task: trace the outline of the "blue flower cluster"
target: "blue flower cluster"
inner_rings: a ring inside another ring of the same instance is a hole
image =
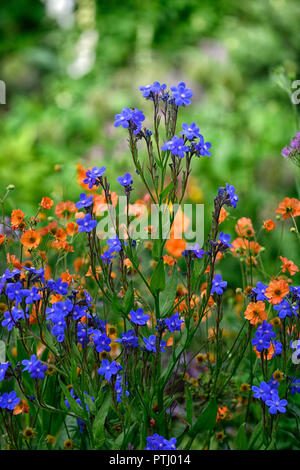
[[[45,371],[47,370],[47,365],[43,365],[39,359],[37,359],[36,355],[32,355],[30,359],[31,360],[23,360],[21,365],[25,366],[23,370],[23,371],[27,371],[31,376],[31,378],[36,379],[44,379],[45,375]]]
[[[238,197],[235,192],[235,187],[226,183],[225,189],[224,187],[220,187],[218,190],[218,194],[223,200],[223,204],[227,205],[228,207],[232,206],[232,207],[236,208],[238,200]]]
[[[156,433],[152,435],[154,436],[147,437],[146,442],[147,440],[147,445],[145,450],[177,450],[176,447],[176,442],[177,442],[176,438],[172,438],[168,440]]]
[[[194,122],[190,125],[184,123],[182,126],[183,130],[179,133],[185,137],[173,136],[171,140],[165,142],[161,148],[161,150],[165,151],[169,151],[175,156],[180,158],[184,158],[186,153],[194,154],[199,157],[202,156],[212,156],[209,150],[211,147],[211,142],[204,142],[204,137],[199,133],[199,129]],[[188,146],[188,140],[191,143]],[[200,139],[197,142],[196,139]]]
[[[4,362],[6,363],[1,363],[0,366],[0,381],[2,381],[6,378],[5,377],[7,370],[10,366],[11,365],[10,362]]]
[[[273,379],[268,382],[262,381],[259,386],[252,386],[253,396],[258,399],[262,400],[268,407],[270,414],[282,413],[286,413],[287,399],[280,399],[278,392],[279,383]]]
[[[100,185],[102,176],[105,174],[106,168],[107,167],[100,167],[102,168],[97,167],[93,167],[91,170],[87,170],[86,173],[86,177],[83,181],[83,183],[88,184],[90,190],[91,189],[92,189],[94,185],[98,186]]]
[[[227,286],[227,281],[223,281],[221,276],[220,274],[216,274],[213,280],[213,282],[211,290],[211,294],[215,293],[219,295],[222,295]]]
[[[205,254],[205,250],[201,249],[199,244],[197,242],[194,246],[190,246],[185,249],[182,253],[182,256],[191,256],[194,258],[202,259]]]
[[[282,343],[279,341],[274,341],[276,334],[271,323],[268,323],[265,319],[262,324],[258,326],[253,339],[252,340],[252,345],[256,347],[257,352],[261,353],[265,350],[266,352],[270,347],[273,342],[275,349],[275,354],[280,355],[282,352]]]
[[[78,229],[79,232],[90,232],[97,226],[97,222],[96,220],[92,218],[91,214],[88,213],[83,217],[76,220],[77,225],[79,226]]]
[[[8,393],[7,392],[2,395],[0,393],[0,408],[5,409],[12,411],[13,411],[16,405],[20,402],[20,398],[18,396],[17,398],[17,393],[14,391],[12,391]]]
[[[136,108],[130,108],[124,107],[121,113],[115,115],[115,121],[114,126],[117,127],[121,126],[126,129],[129,129],[133,130],[133,134],[137,134],[141,131],[142,123],[145,119],[145,117],[142,111],[141,111]]]

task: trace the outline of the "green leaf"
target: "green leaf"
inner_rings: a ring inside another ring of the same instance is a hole
[[[113,298],[112,296],[111,307],[113,311],[116,315],[124,314],[123,308],[119,299],[117,296],[117,294],[114,294]]]
[[[167,185],[163,190],[160,195],[160,199],[162,203],[163,200],[171,190],[173,187],[173,181]]]
[[[4,341],[0,341],[0,363],[4,363],[6,360],[6,350],[5,343]]]
[[[248,448],[249,450],[254,449],[254,446],[258,439],[259,438],[264,434],[262,421],[259,423],[258,423],[252,432],[251,438],[249,442]],[[256,445],[256,449],[257,451],[260,447],[262,443],[261,441],[260,443],[257,447]]]
[[[193,407],[192,396],[190,390],[191,389],[187,386],[185,386],[185,392],[186,410],[187,414],[186,415],[186,421],[191,425],[192,425],[193,411]]]
[[[176,292],[178,283],[178,274],[177,267],[175,266],[172,271],[171,275],[168,279],[166,285],[166,289],[162,293],[160,297],[160,309],[162,313],[162,317],[167,316],[173,311],[174,304],[176,296]]]
[[[160,254],[161,240],[159,239],[154,239],[152,250],[152,258],[157,261],[159,261]]]
[[[243,423],[240,427],[238,431],[236,441],[236,445],[238,450],[247,450],[248,448],[248,441],[245,430],[245,423]]]
[[[165,272],[163,260],[160,260],[156,266],[151,279],[150,284],[150,288],[152,292],[154,294],[164,290],[166,285],[165,280]]]
[[[195,437],[198,433],[209,430],[213,429],[215,425],[217,416],[217,411],[218,409],[217,404],[215,400],[212,400],[207,406],[196,421],[194,425],[192,427],[189,432],[190,437]]]
[[[93,430],[95,441],[95,445],[97,449],[101,448],[102,447],[105,440],[105,430],[104,426],[107,415],[110,407],[111,401],[111,396],[109,392],[105,397],[103,402],[97,414],[96,415],[93,426]]]
[[[133,307],[134,303],[134,294],[132,282],[130,282],[130,283],[123,299],[123,303],[124,309],[125,314],[127,315]]]

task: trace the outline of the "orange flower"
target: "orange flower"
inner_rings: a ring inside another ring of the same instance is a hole
[[[77,224],[74,222],[69,222],[66,227],[67,233],[69,236],[73,236],[78,230]]]
[[[280,258],[283,264],[282,267],[282,271],[283,273],[287,271],[288,271],[291,276],[295,275],[299,270],[299,268],[292,262],[294,261],[289,260],[285,257],[280,256]]]
[[[275,228],[275,224],[272,219],[269,219],[264,222],[264,228],[268,231],[270,231],[274,229]]]
[[[51,198],[47,197],[43,197],[41,202],[41,206],[46,210],[51,209],[54,203],[54,202]]]
[[[22,237],[21,238],[21,243],[28,249],[32,249],[37,248],[41,241],[41,235],[37,232],[35,230],[31,230],[31,229],[23,233]]]
[[[133,265],[129,258],[126,258],[124,261],[124,265],[128,268],[132,268],[133,266]]]
[[[46,226],[40,229],[40,234],[43,236],[49,233],[52,233],[50,234],[55,235],[57,230],[57,222],[55,221],[53,221]]]
[[[289,286],[287,282],[283,280],[275,280],[270,283],[265,292],[266,297],[268,298],[269,302],[275,305],[281,302],[285,296],[289,293]]]
[[[247,307],[245,312],[244,313],[245,318],[249,320],[252,325],[256,325],[259,321],[267,320],[267,314],[265,310],[265,306],[264,302],[260,301],[256,302],[251,302]]]
[[[228,213],[223,207],[222,207],[220,211],[219,218],[219,224],[220,224],[226,220]]]
[[[238,255],[243,256],[251,254],[252,256],[257,255],[262,247],[256,242],[254,241],[250,241],[247,239],[243,238],[239,238],[234,239],[232,243],[233,247],[232,246],[231,250],[234,256]]]
[[[15,255],[11,255],[7,253],[7,256],[6,254],[8,264],[12,264],[15,268],[20,269],[22,269],[23,266],[22,265],[19,261],[19,260]]]
[[[87,264],[87,260],[84,258],[79,258],[81,257],[77,258],[76,258],[73,264],[75,269],[75,272],[78,273],[81,269],[84,264]]]
[[[268,360],[272,359],[273,356],[275,351],[273,344],[271,344],[268,350],[268,352],[266,358]],[[261,358],[261,353],[257,351],[256,347],[254,347],[254,351],[257,357],[260,358]]]
[[[249,238],[253,237],[255,232],[254,231],[252,224],[252,222],[250,218],[243,217],[238,220],[236,225],[235,226],[236,233],[241,237]]]
[[[164,264],[166,264],[170,266],[174,266],[172,265],[176,264],[176,260],[172,257],[168,255],[164,255],[163,258]]]
[[[186,241],[181,239],[178,239],[172,238],[168,240],[167,241],[165,246],[167,251],[167,252],[173,256],[177,257],[181,257],[182,251],[184,251],[186,247]]]
[[[56,249],[59,250],[63,250],[67,252],[74,252],[74,247],[71,245],[66,241],[55,240],[52,244],[51,246]]]
[[[217,417],[216,421],[219,422],[221,420],[225,419],[228,413],[228,408],[225,406],[219,406],[218,408]]]
[[[72,279],[72,275],[70,275],[68,268],[67,271],[62,273],[61,276],[60,276],[63,282],[67,282],[70,285]]]
[[[17,209],[15,210],[13,210],[11,216],[11,224],[13,229],[23,228],[24,224],[24,214],[21,210]]]
[[[57,204],[56,205],[55,210],[55,214],[58,218],[63,219],[69,219],[74,212],[75,214],[76,210],[75,203],[71,201],[67,200],[69,201],[62,201]]]
[[[294,198],[290,198],[286,197],[281,202],[276,210],[276,213],[280,214],[282,217],[282,219],[286,219],[291,217],[292,214],[293,216],[294,217],[299,216],[300,214],[300,202],[298,199]]]
[[[65,241],[67,237],[67,235],[65,231],[63,230],[65,229],[59,228],[56,232],[55,236],[57,240],[61,241]]]
[[[94,187],[90,189],[88,184],[83,183],[83,181],[86,177],[86,171],[87,171],[81,164],[77,164],[77,181],[80,186],[84,189],[90,191],[91,191],[94,189],[96,189],[96,187]]]
[[[13,413],[13,415],[17,415],[25,413],[29,413],[29,406],[26,400],[22,399],[21,399],[19,403],[15,406]]]
[[[0,245],[2,245],[4,243],[5,239],[5,235],[1,234],[0,235]]]

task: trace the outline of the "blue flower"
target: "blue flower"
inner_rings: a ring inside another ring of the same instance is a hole
[[[290,385],[290,390],[292,395],[295,395],[296,393],[300,393],[300,379],[297,379],[294,377]]]
[[[110,345],[111,343],[111,339],[104,333],[98,330],[94,330],[92,334],[93,341],[96,347],[96,352],[100,353],[104,351],[108,352],[112,350],[111,349]]]
[[[175,136],[169,141],[165,142],[161,148],[161,150],[165,150],[163,151],[169,150],[174,156],[178,156],[180,158],[184,158],[185,156],[185,152],[187,152],[190,150],[189,147],[184,144],[184,139],[177,136]]]
[[[68,284],[67,282],[62,281],[62,279],[60,278],[55,282],[54,283],[52,289],[57,293],[61,295],[65,295],[67,294]]]
[[[47,369],[47,365],[43,365],[40,360],[37,359],[36,355],[32,355],[30,359],[31,360],[23,360],[21,365],[25,366],[23,370],[24,371],[28,371],[26,372],[30,373],[31,377],[35,379],[43,379],[45,376],[45,372]]]
[[[183,106],[190,105],[191,103],[191,99],[190,99],[193,95],[193,93],[191,89],[187,88],[185,82],[181,82],[176,86],[171,86],[170,88],[172,92],[172,95],[174,99],[177,106]]]
[[[119,342],[123,344],[124,346],[129,347],[138,347],[139,343],[138,342],[138,338],[135,334],[135,332],[131,329],[125,333],[121,334],[121,339],[117,339],[116,342]]]
[[[200,138],[201,136],[200,132],[199,134],[199,129],[194,122],[193,123],[189,125],[185,123],[182,124],[182,129],[183,129],[180,133],[180,135],[185,135],[187,139],[191,141],[196,138]]]
[[[262,381],[259,386],[260,387],[254,386],[252,386],[252,389],[254,398],[261,399],[264,401],[270,397],[271,387],[264,381]]]
[[[7,327],[8,331],[11,331],[14,326],[16,326],[17,322],[21,319],[25,319],[24,312],[16,307],[13,307],[11,311],[12,312],[6,311],[4,314],[4,319],[1,324],[3,327]]]
[[[5,393],[1,396],[0,394],[0,408],[5,409],[12,410],[10,411],[14,410],[15,406],[20,402],[20,398],[18,396],[17,398],[17,393],[14,391],[12,391],[8,393]]]
[[[238,197],[235,193],[235,187],[226,183],[226,187],[225,188],[223,187],[219,188],[218,193],[219,196],[224,197],[224,204],[228,206],[234,207],[235,209],[238,201]]]
[[[162,99],[164,92],[166,88],[166,84],[162,84],[162,85],[157,81],[156,80],[153,84],[139,87],[139,88],[142,92],[143,97],[148,99],[153,100],[153,95],[157,95],[159,99]]]
[[[0,381],[4,380],[5,379],[5,375],[7,370],[10,366],[11,365],[10,362],[4,362],[6,363],[1,363],[0,366]]]
[[[219,240],[222,246],[222,248],[227,248],[232,247],[232,244],[230,242],[231,236],[229,234],[225,234],[222,232],[220,232],[219,236]]]
[[[195,149],[198,156],[206,156],[210,157],[211,156],[211,152],[209,150],[211,147],[211,143],[209,142],[205,142],[203,137],[204,136],[200,135],[200,140],[194,146]]]
[[[143,340],[145,344],[145,346],[148,351],[156,353],[156,338],[158,338],[154,335],[150,335],[149,338],[143,337]],[[165,351],[166,342],[165,341],[161,341],[160,344],[160,349],[161,351]]]
[[[114,252],[119,252],[122,248],[121,243],[117,235],[116,234],[114,238],[110,238],[107,240],[107,244],[111,253]]]
[[[156,433],[151,436],[146,438],[147,445],[145,450],[176,450],[176,442],[177,442],[176,438],[171,438],[169,441],[162,436],[160,436],[160,435]]]
[[[275,305],[274,306],[274,310],[278,311],[278,314],[279,318],[283,319],[287,317],[285,316],[289,316],[289,317],[293,314],[297,315],[297,312],[295,306],[291,306],[287,300],[282,300],[279,304]]]
[[[106,359],[105,359],[101,362],[101,366],[97,371],[99,375],[104,375],[106,380],[111,381],[112,376],[117,374],[119,370],[122,370],[122,366],[118,363],[116,361],[112,361],[111,363]]]
[[[92,218],[91,214],[86,214],[83,218],[77,219],[76,222],[78,225],[79,226],[78,231],[81,232],[91,232],[97,225],[97,221],[92,219]]]
[[[190,246],[182,252],[182,255],[185,256],[191,255],[195,257],[196,258],[201,259],[205,255],[205,251],[202,249],[200,249],[200,245],[198,244],[193,245],[195,246]]]
[[[259,333],[263,333],[269,335],[270,338],[275,338],[276,336],[276,334],[271,323],[268,323],[265,319],[262,324],[258,326],[257,331]]]
[[[132,323],[142,326],[145,325],[150,318],[150,315],[144,313],[144,311],[142,308],[138,308],[136,311],[132,310],[130,312],[130,319]]]
[[[29,294],[29,290],[25,289],[22,288],[22,286],[21,282],[17,282],[15,283],[11,283],[7,284],[7,287],[5,292],[7,296],[11,301],[15,300],[16,304],[22,302],[22,299]]]
[[[80,200],[75,204],[76,208],[80,209],[90,207],[93,203],[93,197],[92,195],[88,196],[84,193],[81,193],[80,196]]]
[[[132,115],[132,110],[126,107],[124,107],[121,112],[121,113],[115,115],[115,121],[114,125],[115,127],[119,127],[120,125],[124,128],[128,128],[129,127],[129,123],[131,119]]]
[[[278,394],[274,394],[271,399],[266,400],[266,404],[269,408],[269,412],[272,414],[276,414],[277,412],[284,413],[286,412],[286,408],[287,404],[288,403],[286,399],[280,399],[279,395]]]
[[[251,290],[256,294],[256,300],[259,301],[263,301],[267,300],[267,297],[265,296],[265,292],[268,286],[263,284],[264,283],[258,282],[257,281],[257,286]]]
[[[25,299],[25,303],[27,304],[31,304],[35,301],[39,301],[41,299],[41,295],[39,293],[38,289],[36,287],[32,287],[31,291],[28,291],[28,294],[26,298]]]
[[[255,345],[258,352],[262,352],[265,348],[267,350],[269,349],[271,345],[270,340],[270,336],[267,334],[261,333],[258,331],[257,331],[254,338],[252,340],[252,344],[254,347]]]
[[[177,311],[175,314],[168,319],[167,317],[165,320],[165,322],[170,332],[179,331],[181,331],[181,325],[183,322],[184,321],[179,318],[179,314]]]
[[[213,286],[212,284],[211,294],[216,293],[219,295],[222,295],[227,286],[227,281],[223,281],[221,276],[220,274],[216,274],[213,280]]]
[[[93,166],[92,170],[87,170],[86,174],[86,178],[82,182],[89,185],[89,189],[92,189],[94,185],[99,186],[101,179],[101,178],[104,174],[106,170],[106,167],[100,167],[102,168],[94,167]]]
[[[121,176],[117,178],[117,180],[120,184],[126,188],[131,186],[133,183],[133,181],[130,173],[126,173],[123,177]]]
[[[120,375],[117,375],[115,385],[115,390],[117,394],[117,402],[121,402],[123,393],[122,378]],[[129,392],[127,391],[125,391],[125,393],[128,397],[129,396]]]
[[[134,133],[135,134],[139,133],[141,129],[142,123],[145,119],[145,117],[142,111],[138,110],[137,108],[131,109],[124,107],[121,113],[115,115],[115,121],[114,126],[119,128],[120,124],[123,128],[129,128],[133,129]]]
[[[115,257],[114,255],[114,251],[113,251],[109,249],[107,250],[101,255],[101,259],[107,264],[109,264],[111,263],[113,258]]]
[[[281,355],[282,353],[282,349],[283,347],[281,342],[279,341],[274,341],[275,353],[277,355]]]

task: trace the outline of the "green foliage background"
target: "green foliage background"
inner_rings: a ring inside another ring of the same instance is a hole
[[[70,29],[63,28],[46,14],[45,2],[37,0],[12,0],[1,5],[0,78],[5,81],[7,89],[7,105],[1,105],[0,151],[1,193],[10,182],[17,187],[8,202],[7,211],[17,207],[31,215],[42,196],[48,195],[56,200],[77,198],[80,191],[76,183],[76,163],[81,162],[85,166],[105,164],[114,189],[116,176],[132,168],[124,131],[113,128],[113,116],[125,106],[137,106],[147,113],[150,105],[142,99],[138,86],[157,80],[172,85],[183,79],[194,91],[193,104],[181,113],[181,122],[197,122],[202,133],[213,145],[213,157],[195,161],[193,174],[202,192],[208,218],[217,187],[228,181],[236,186],[240,199],[237,215],[251,217],[258,228],[265,218],[272,217],[279,201],[286,196],[298,196],[296,168],[284,161],[279,152],[297,130],[297,106],[293,108],[289,97],[290,81],[298,77],[300,52],[299,29],[300,3],[296,0],[253,0],[247,3],[236,0],[161,0],[142,2],[137,0],[111,1],[78,0],[75,10],[75,21]],[[99,34],[95,50],[95,62],[89,73],[78,79],[71,78],[67,71],[76,54],[76,44],[81,33],[91,28]],[[289,243],[286,255],[291,255],[295,247]],[[62,172],[54,172],[55,163],[62,166]],[[277,234],[270,234],[269,240],[276,240]],[[136,199],[140,196],[138,188],[135,192]]]

